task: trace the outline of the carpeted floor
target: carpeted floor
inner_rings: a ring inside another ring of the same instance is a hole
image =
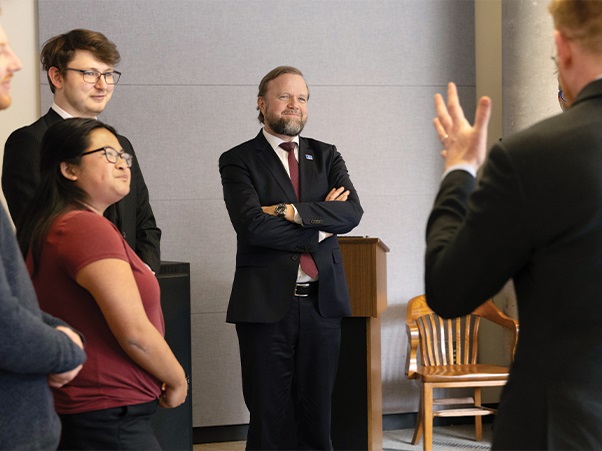
[[[434,427],[433,442],[432,450],[437,451],[462,450],[489,450],[491,446],[491,424],[483,424],[483,439],[480,443],[475,441],[474,430],[474,425],[465,425],[438,427]],[[394,451],[402,450],[406,451],[423,450],[423,445],[422,441],[416,445],[412,445],[411,442],[414,431],[413,429],[384,431],[383,436],[383,451]]]
[[[477,443],[474,438],[474,425],[469,425],[435,427],[433,439],[433,451],[470,450],[489,450],[491,445],[491,424],[483,424],[483,440]],[[395,451],[402,450],[406,451],[423,450],[423,444],[421,441],[418,445],[412,445],[411,441],[414,429],[404,429],[402,430],[392,430],[383,432],[383,451]],[[237,442],[202,444],[194,445],[194,451],[242,451],[245,447],[245,442]]]

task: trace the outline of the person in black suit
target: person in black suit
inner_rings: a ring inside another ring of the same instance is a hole
[[[121,59],[116,46],[101,33],[82,29],[77,29],[50,39],[45,43],[41,53],[42,66],[47,73],[50,87],[54,95],[53,105],[46,114],[32,124],[14,131],[9,137],[5,145],[2,179],[2,186],[10,213],[17,228],[22,221],[27,220],[23,215],[33,196],[35,189],[40,184],[40,151],[43,135],[50,126],[57,122],[70,117],[81,117],[94,118],[104,110],[112,95],[121,74],[114,69]],[[160,243],[161,231],[157,226],[149,200],[149,193],[136,157],[132,166],[131,191],[125,198],[107,209],[105,216],[117,226],[128,243],[141,259],[157,274],[160,268]],[[119,135],[118,138],[124,152],[135,155],[132,145],[126,137]]]
[[[427,301],[433,310],[445,317],[465,315],[496,293],[510,277],[514,280],[519,311],[520,335],[508,383],[504,389],[494,427],[492,449],[602,449],[602,284],[602,126],[602,2],[595,0],[552,0],[550,7],[555,26],[554,34],[560,83],[570,104],[566,112],[543,121],[494,145],[486,157],[486,131],[490,110],[490,99],[483,97],[478,104],[473,127],[466,121],[459,102],[455,85],[449,84],[447,106],[440,94],[435,96],[437,114],[434,124],[444,148],[446,170],[428,222],[426,234],[425,279]],[[479,180],[474,174],[484,161]]]
[[[239,342],[245,403],[250,411],[250,422],[246,449],[280,449],[288,438],[283,433],[285,411],[292,395],[296,421],[297,449],[332,449],[330,434],[331,416],[331,396],[338,366],[341,318],[352,314],[337,235],[348,232],[358,225],[363,213],[356,191],[349,177],[344,161],[335,146],[300,136],[307,119],[308,88],[301,72],[294,67],[280,66],[268,73],[260,82],[258,97],[259,121],[265,125],[256,137],[222,154],[219,163],[225,203],[237,237],[236,269],[226,320],[236,325]]]

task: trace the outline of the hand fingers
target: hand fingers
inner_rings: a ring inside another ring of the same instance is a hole
[[[448,135],[445,130],[445,129],[441,123],[438,118],[434,118],[433,121],[434,127],[437,133],[439,141],[445,146],[445,142],[449,136]]]
[[[451,117],[451,121],[455,124],[459,124],[460,122],[465,120],[463,110],[460,104],[456,85],[452,81],[448,85],[448,95],[447,108]]]
[[[339,201],[345,201],[347,200],[350,193],[348,190],[347,190],[339,196],[336,200]]]
[[[488,97],[482,97],[479,101],[475,115],[475,119],[474,126],[476,130],[487,130],[489,120],[491,113],[491,99]]]
[[[437,131],[441,136],[447,134],[447,130],[450,130],[452,125],[452,121],[448,111],[448,109],[442,96],[437,93],[434,97],[436,111],[437,117],[435,118],[440,127],[440,130],[438,127]]]
[[[338,187],[340,188],[335,188],[331,189],[331,190],[326,197],[325,200],[328,201],[336,200],[340,194],[344,191],[345,188],[343,187]]]
[[[347,190],[336,196],[334,196],[330,199],[328,200],[333,201],[346,201],[349,195],[349,190]]]

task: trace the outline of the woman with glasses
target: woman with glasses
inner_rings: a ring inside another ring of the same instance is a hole
[[[176,407],[185,401],[188,389],[185,373],[163,338],[164,327],[158,282],[151,271],[128,245],[116,227],[103,216],[103,211],[129,193],[132,156],[122,151],[114,129],[96,120],[76,118],[62,121],[49,128],[43,139],[41,153],[41,181],[18,236],[42,309],[66,321],[83,333],[88,359],[77,378],[62,388],[54,390],[56,408],[63,426],[59,449],[160,449],[151,429],[151,420],[158,404],[163,407]]]

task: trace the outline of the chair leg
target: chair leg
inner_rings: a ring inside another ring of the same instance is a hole
[[[420,441],[423,434],[423,406],[424,402],[423,400],[422,385],[421,387],[419,404],[419,408],[416,420],[416,424],[414,433],[411,444],[417,445]]]
[[[427,383],[423,383],[423,414],[422,423],[424,432],[423,443],[423,451],[432,451],[433,420],[433,388],[431,384]]]
[[[477,442],[482,441],[482,416],[478,414],[475,418],[475,437]],[[478,387],[474,389],[474,402],[476,407],[481,407],[481,389],[482,388]]]

